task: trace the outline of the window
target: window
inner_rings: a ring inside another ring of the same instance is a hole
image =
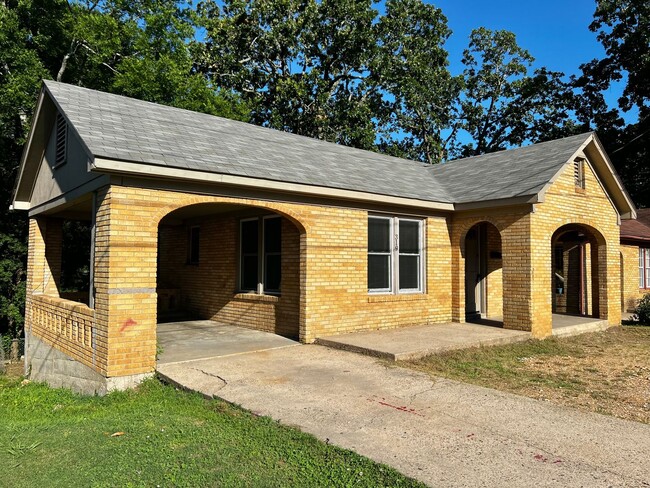
[[[368,218],[368,290],[372,293],[414,293],[423,291],[423,221],[418,219],[394,217],[372,216]]]
[[[189,230],[188,257],[188,264],[199,264],[200,242],[200,226],[192,226]]]
[[[639,288],[650,289],[650,248],[639,248]]]
[[[585,189],[585,169],[584,165],[585,161],[583,158],[579,158],[574,161],[574,179],[576,188]]]
[[[266,292],[279,293],[281,284],[281,217],[273,215],[260,218],[245,219],[240,221],[240,290],[245,291],[252,291],[262,294]]]
[[[55,158],[52,167],[54,169],[66,163],[67,159],[67,138],[68,136],[67,123],[64,117],[59,112],[56,117],[55,154]]]

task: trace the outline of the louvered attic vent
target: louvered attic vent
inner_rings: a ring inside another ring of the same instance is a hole
[[[585,167],[584,169],[585,160],[582,158],[577,158],[574,162],[574,180],[576,188],[585,189]]]
[[[54,168],[58,167],[66,163],[67,159],[67,123],[64,117],[58,112],[56,120],[56,146],[55,159],[53,167]]]

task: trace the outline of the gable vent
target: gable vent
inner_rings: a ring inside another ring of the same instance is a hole
[[[64,117],[58,112],[56,120],[56,146],[55,159],[53,167],[55,168],[62,165],[66,163],[67,157],[67,123]]]
[[[578,188],[585,189],[585,179],[584,158],[579,158],[574,161],[574,176],[575,186]]]

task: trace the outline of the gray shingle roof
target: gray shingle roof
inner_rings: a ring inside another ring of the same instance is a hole
[[[95,157],[137,162],[153,165],[358,191],[444,203],[461,203],[533,195],[548,182],[586,138],[587,134],[508,151],[455,161],[432,167],[421,163],[339,145],[231,120],[50,81],[45,81],[46,88]]]
[[[454,203],[466,203],[535,195],[546,185],[586,140],[590,137],[591,132],[537,144],[524,147],[456,160],[432,166],[429,168],[435,179],[443,184]]]

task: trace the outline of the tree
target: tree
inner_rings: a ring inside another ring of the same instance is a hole
[[[199,10],[206,20],[207,36],[199,55],[201,69],[214,83],[241,93],[252,110],[252,121],[258,124],[303,135],[366,148],[373,147],[375,135],[372,119],[374,114],[372,89],[364,83],[370,61],[376,49],[373,34],[375,13],[369,0],[323,0],[254,0],[250,1],[226,0],[221,7],[215,2],[205,2]]]
[[[578,117],[586,125],[595,127],[633,199],[638,206],[650,207],[650,106],[650,23],[650,4],[643,0],[598,0],[593,22],[589,26],[590,30],[597,33],[597,37],[605,49],[606,56],[581,65],[582,75],[573,79],[574,87],[578,90],[583,101]],[[608,106],[602,95],[616,83],[623,83],[624,89],[618,100],[618,108]],[[618,110],[632,114],[634,108],[638,114],[637,121],[626,124]]]
[[[2,208],[0,222],[0,333],[7,332],[14,338],[22,333],[26,259],[26,227],[23,216],[8,212],[15,174],[16,162],[20,157],[22,145],[25,141],[30,125],[34,101],[39,87],[40,79],[47,74],[36,53],[27,46],[31,34],[21,26],[17,13],[0,5],[0,88],[0,204]]]
[[[372,78],[379,92],[384,94],[385,107],[383,116],[384,130],[383,150],[398,155],[424,161],[430,164],[438,162],[444,158],[443,149],[445,145],[441,132],[450,126],[454,116],[452,101],[458,96],[462,81],[459,77],[452,77],[448,69],[448,53],[442,46],[451,33],[441,10],[417,0],[388,0],[386,4],[386,13],[378,22],[378,53],[372,64]]]
[[[206,18],[207,38],[200,55],[202,69],[215,83],[241,93],[252,108],[255,123],[299,134],[366,149],[378,150],[431,162],[440,160],[441,145],[439,131],[449,124],[451,102],[457,89],[457,83],[447,71],[447,52],[441,47],[449,34],[445,19],[440,10],[419,0],[387,0],[384,15],[379,15],[370,0],[253,0],[249,2],[226,0],[221,7],[215,3],[205,3],[200,11]]]
[[[9,206],[18,164],[31,123],[31,117],[43,77],[171,105],[239,119],[248,119],[248,111],[236,94],[221,90],[211,84],[195,69],[189,40],[195,38],[196,17],[189,4],[170,0],[99,0],[95,2],[56,0],[6,0],[0,7],[0,205],[6,210]],[[26,257],[26,216],[22,213],[12,213],[0,212],[0,332],[9,331],[12,335],[21,333]]]
[[[464,85],[459,102],[460,107],[455,129],[465,131],[472,140],[452,149],[457,155],[470,156],[497,151],[529,142],[537,142],[554,138],[575,131],[576,127],[571,121],[572,96],[567,82],[563,81],[563,74],[542,68],[535,70],[532,76],[527,73],[534,60],[530,53],[518,45],[514,34],[504,30],[494,31],[484,28],[472,30],[468,47],[464,52],[462,62],[465,67],[463,74]]]

